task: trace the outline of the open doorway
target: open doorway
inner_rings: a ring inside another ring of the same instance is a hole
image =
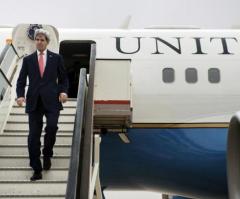
[[[69,87],[68,94],[69,98],[77,98],[80,69],[82,68],[86,68],[88,74],[89,72],[89,67],[91,48],[91,44],[96,43],[93,41],[81,41],[65,40],[60,43],[60,53],[63,57],[64,61],[64,65],[68,74],[69,82]]]

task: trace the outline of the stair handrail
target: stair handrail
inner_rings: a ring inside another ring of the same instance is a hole
[[[89,82],[87,87],[86,69],[81,69],[80,71],[78,92],[77,103],[77,107],[74,126],[74,132],[72,140],[72,146],[70,163],[69,170],[68,180],[66,194],[66,199],[89,199],[90,187],[92,171],[92,163],[93,153],[92,155],[93,147],[93,101],[94,79],[95,67],[96,49],[96,45],[91,43],[90,69]]]
[[[66,199],[89,199],[91,177],[92,173],[92,163],[93,153],[92,155],[93,147],[93,96],[94,80],[95,66],[96,48],[96,44],[91,44],[90,69],[89,82],[87,87],[86,69],[81,69],[80,72],[78,92],[77,103],[77,107],[74,126],[74,132],[72,140],[72,146],[70,163],[66,194]]]
[[[21,58],[18,54],[16,49],[13,44],[6,44],[2,51],[0,55],[0,67],[1,65],[3,60],[8,52],[9,49],[11,48],[17,56],[19,58]]]
[[[79,166],[81,158],[81,146],[82,134],[84,122],[84,109],[86,94],[87,85],[86,82],[86,69],[84,68],[80,70],[79,83],[77,98],[77,105],[75,117],[74,127],[72,141],[71,155],[69,167],[68,178],[66,193],[66,198],[69,199],[76,199],[78,194],[79,178]]]
[[[82,157],[80,167],[80,191],[79,189],[80,194],[78,199],[89,199],[91,190],[94,187],[91,187],[92,172],[93,164],[93,144],[94,140],[93,133],[93,114],[94,108],[93,110],[94,104],[94,85],[95,73],[96,51],[96,44],[94,43],[92,44],[91,45],[91,50],[89,67],[89,80],[87,96],[86,107],[85,119],[84,128],[84,133],[82,149]]]
[[[19,67],[18,66],[19,64],[21,59],[17,53],[16,50],[12,44],[7,43],[5,47],[2,51],[0,55],[0,110],[1,114],[0,123],[0,133],[2,133],[6,124],[8,116],[9,116],[11,108],[14,102],[14,98],[15,86],[14,88],[16,77],[16,73]]]
[[[0,66],[7,52],[11,45],[7,44],[6,44],[2,51],[0,55]]]
[[[20,58],[15,48],[12,44],[6,44],[0,55],[0,74],[8,85],[8,86],[12,87],[12,81],[14,74],[15,76],[16,69],[16,65],[9,79],[7,76],[6,71],[5,72],[3,68],[2,70],[2,63],[3,61],[10,49],[12,49],[15,54],[16,54],[18,58]]]

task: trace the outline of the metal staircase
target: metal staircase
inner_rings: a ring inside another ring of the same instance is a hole
[[[52,159],[52,169],[48,171],[44,171],[42,180],[36,182],[32,182],[28,179],[32,176],[32,170],[29,166],[29,161],[27,147],[28,123],[27,116],[24,112],[24,107],[13,106],[7,121],[4,131],[0,136],[0,198],[16,198],[20,199],[27,198],[45,198],[43,199],[52,198],[65,198],[69,163],[71,148],[73,127],[74,125],[74,119],[76,108],[76,100],[72,99],[64,105],[64,109],[61,113],[59,120],[59,129],[54,150],[54,156]],[[44,131],[41,138],[43,144],[43,139]]]
[[[31,182],[30,178],[33,172],[29,165],[27,139],[29,130],[28,123],[28,119],[25,113],[25,107],[18,107],[14,101],[16,81],[20,68],[22,57],[17,56],[16,50],[12,44],[8,44],[7,51],[2,53],[2,59],[0,65],[0,89],[1,93],[0,104],[0,198],[22,199],[26,198],[41,199],[39,198],[50,199],[61,199],[65,198],[70,199],[83,199],[102,198],[102,194],[99,176],[99,151],[100,139],[99,135],[94,135],[93,130],[93,94],[95,56],[96,48],[93,44],[91,49],[90,72],[90,80],[88,86],[86,80],[86,70],[82,68],[79,82],[78,99],[73,99],[64,104],[64,109],[60,114],[57,137],[52,160],[52,168],[48,171],[43,171],[43,179],[38,181]],[[43,143],[43,138],[44,132],[42,132],[41,143]],[[6,56],[11,52],[11,56]]]

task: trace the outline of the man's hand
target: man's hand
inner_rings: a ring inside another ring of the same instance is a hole
[[[66,93],[60,93],[59,98],[59,102],[64,103],[66,102],[68,97]]]
[[[25,103],[25,98],[23,97],[19,97],[19,99],[18,97],[16,101],[18,105],[19,106],[23,106],[23,103]]]

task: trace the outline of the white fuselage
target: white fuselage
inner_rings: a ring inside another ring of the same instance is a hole
[[[60,42],[66,40],[91,40],[96,42],[96,59],[109,59],[118,60],[127,59],[131,60],[131,103],[133,110],[133,123],[140,124],[188,123],[193,124],[212,124],[216,125],[228,123],[232,115],[240,109],[240,38],[240,30],[216,30],[186,29],[173,30],[169,29],[147,30],[129,30],[71,29],[59,29],[59,38]],[[209,82],[209,69],[218,70],[219,74],[218,81],[214,83]],[[193,69],[197,73],[194,81],[190,83],[186,81],[186,69]],[[169,82],[164,82],[163,71],[170,69],[174,73]]]
[[[97,59],[131,59],[132,96],[133,116],[133,123],[222,123],[229,122],[230,117],[240,108],[240,42],[240,31],[236,30],[202,30],[197,30],[59,30],[60,34],[60,40],[92,40],[96,42],[97,54]],[[219,69],[220,73],[220,81],[216,83],[209,82],[208,75],[209,68]],[[171,67],[174,71],[174,81],[170,83],[163,82],[163,69]],[[197,81],[189,84],[186,80],[186,68],[195,68],[197,72]],[[176,48],[171,47],[162,42],[163,39]]]

